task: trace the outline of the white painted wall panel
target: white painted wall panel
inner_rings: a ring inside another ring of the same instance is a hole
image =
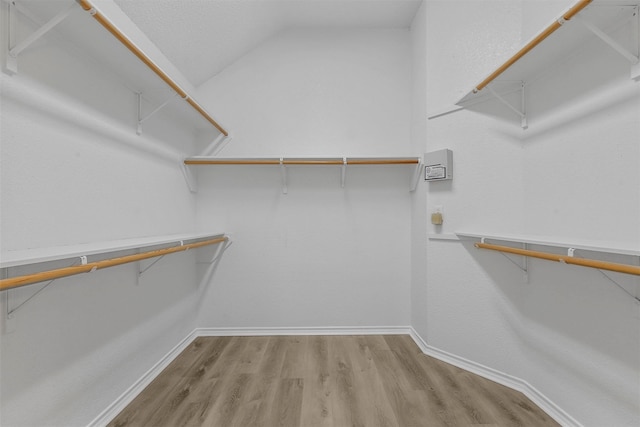
[[[449,185],[430,185],[427,191],[428,209],[444,205],[444,232],[463,230],[557,236],[559,240],[583,239],[608,240],[640,246],[640,189],[638,141],[640,137],[640,94],[637,83],[630,81],[624,59],[596,41],[570,57],[573,62],[558,63],[529,87],[529,130],[521,131],[516,115],[500,114],[500,118],[464,111],[427,122],[427,149],[451,148],[454,152],[455,178]],[[413,325],[427,331],[426,341],[434,346],[523,379],[584,425],[638,425],[640,414],[637,377],[640,350],[638,306],[634,299],[596,271],[535,260],[530,261],[529,284],[522,283],[522,271],[498,253],[477,251],[470,242],[430,241],[428,246],[427,325]],[[557,2],[427,2],[428,110],[436,110],[457,99],[455,87],[467,90],[505,59],[496,57],[501,52],[507,55],[520,47],[520,34],[526,41],[562,11]],[[621,275],[614,277],[627,292],[638,295],[638,278]],[[604,255],[613,261],[635,263],[633,258]],[[529,15],[537,23],[535,31],[528,22]],[[600,175],[603,166],[613,172]],[[467,75],[477,76],[469,85]],[[505,39],[515,42],[510,50]],[[627,37],[622,30],[616,37]]]
[[[179,123],[162,114],[149,122],[142,137],[135,134],[135,94],[96,63],[52,39],[45,38],[20,58],[18,76],[0,75],[2,90],[0,134],[0,244],[3,250],[77,244],[86,242],[187,232],[194,229],[195,199],[189,192],[179,167],[180,150],[188,151],[193,143],[193,132],[180,130]],[[0,424],[15,426],[61,425],[68,426],[87,425],[195,327],[193,308],[198,295],[194,252],[165,257],[138,281],[136,263],[57,280],[16,312],[13,319],[6,320],[7,294],[11,310],[43,286],[38,284],[2,293],[0,324]],[[22,267],[9,269],[12,276],[31,270]]]
[[[410,181],[414,168],[403,166],[348,167],[345,189],[340,187],[340,167],[288,167],[288,195],[282,195],[279,167],[223,167],[199,167],[198,226],[203,229],[222,221],[234,240],[218,272],[216,282],[202,305],[200,327],[221,327],[401,326],[410,324],[409,282],[410,278]],[[279,34],[200,87],[200,98],[217,100],[226,106],[223,119],[234,131],[234,138],[220,154],[224,156],[330,156],[353,155],[370,156],[414,154],[410,145],[411,97],[410,39],[408,30],[336,31],[332,30],[294,30]]]

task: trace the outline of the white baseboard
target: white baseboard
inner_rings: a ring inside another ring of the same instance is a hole
[[[410,335],[416,343],[425,354],[505,386],[522,393],[561,425],[567,427],[582,427],[582,424],[577,421],[552,401],[534,387],[524,380],[453,354],[431,346],[425,342],[415,330],[411,328]]]
[[[408,326],[399,326],[395,327],[297,327],[275,328],[197,328],[196,332],[198,336],[275,336],[298,335],[390,335],[411,334],[412,327]]]
[[[196,330],[194,330],[163,357],[150,369],[110,405],[87,426],[92,427],[100,427],[105,426],[117,416],[130,403],[185,349],[197,337]]]
[[[106,426],[114,418],[146,387],[195,339],[202,336],[262,336],[313,335],[410,335],[421,350],[426,354],[513,389],[522,393],[563,426],[572,427],[582,427],[582,425],[527,382],[523,380],[428,345],[412,327],[395,326],[391,327],[310,327],[266,328],[198,328],[193,331],[172,349],[168,353],[97,417],[88,425],[92,427]]]

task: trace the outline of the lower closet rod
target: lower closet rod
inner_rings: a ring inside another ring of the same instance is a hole
[[[475,246],[479,248],[492,250],[525,256],[570,264],[623,273],[635,275],[640,275],[640,266],[636,266],[590,259],[578,258],[570,256],[530,250],[516,248],[505,246],[483,243],[476,243]]]
[[[36,273],[4,279],[0,280],[0,291],[19,287],[41,282],[83,273],[91,272],[96,270],[133,262],[179,252],[227,241],[227,236],[217,238],[163,249],[156,250],[120,257],[103,260],[75,266],[67,267]]]

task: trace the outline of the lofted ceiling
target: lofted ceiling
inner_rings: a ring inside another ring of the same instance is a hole
[[[114,0],[123,11],[185,76],[195,86],[199,86],[245,54],[279,32],[291,28],[409,28],[422,0]]]

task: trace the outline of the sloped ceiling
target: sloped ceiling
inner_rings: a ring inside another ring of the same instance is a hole
[[[114,0],[122,10],[190,81],[193,85],[198,86],[217,74],[226,67],[273,35],[288,28],[408,28],[422,0],[135,0]]]

